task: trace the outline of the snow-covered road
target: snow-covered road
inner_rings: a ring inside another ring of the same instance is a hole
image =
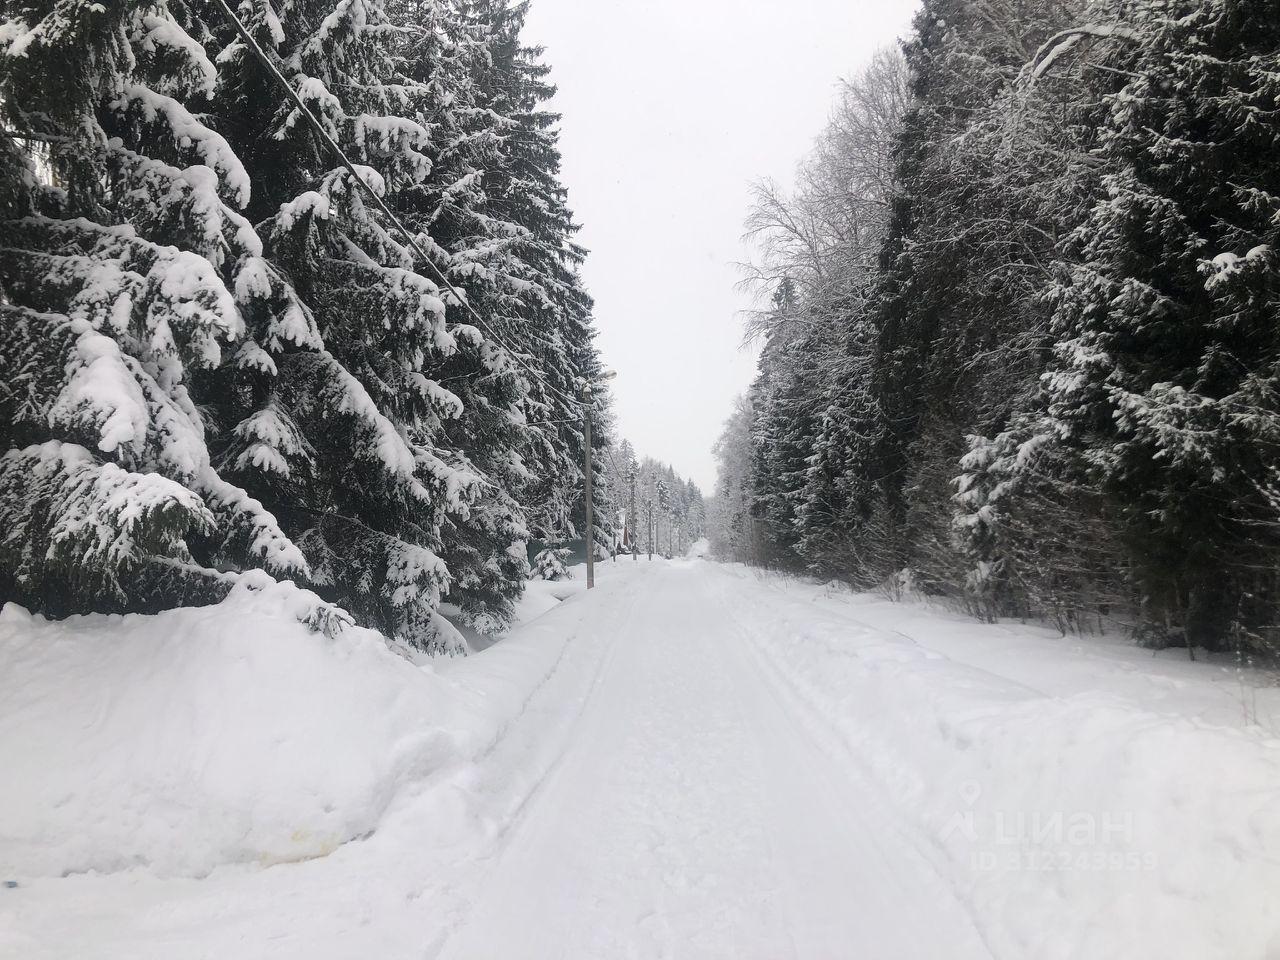
[[[480,899],[441,955],[454,960],[481,958],[799,958],[878,957],[965,960],[989,955],[954,893],[906,839],[874,790],[830,763],[779,695],[775,677],[761,669],[735,613],[743,586],[710,563],[686,562],[663,566],[631,587],[640,592],[620,630],[601,641],[608,646],[571,739],[488,868]]]
[[[236,594],[221,606],[131,618],[92,617],[51,624],[10,606],[0,620],[0,865],[0,958],[30,960],[492,960],[986,958],[1001,960],[1274,960],[1280,943],[1280,691],[1268,676],[1141,651],[1117,639],[1067,639],[1025,624],[981,625],[958,615],[705,560],[604,563],[589,595],[580,581],[532,585],[513,635],[472,657],[413,665],[366,631],[326,641],[299,625],[290,588]]]

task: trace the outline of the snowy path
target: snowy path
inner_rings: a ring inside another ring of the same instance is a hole
[[[732,610],[739,597],[710,563],[665,566],[646,581],[643,601],[613,639],[571,743],[526,809],[482,886],[486,893],[440,955],[449,958],[788,958],[886,957],[963,959],[988,956],[971,922],[937,874],[897,832],[896,825],[872,790],[838,770],[807,736],[752,655]]]
[[[0,794],[0,882],[0,938],[0,958],[103,960],[658,960],[936,960],[1275,960],[1280,950],[1280,685],[1250,687],[1221,665],[1155,657],[1114,641],[1059,638],[1035,626],[979,624],[956,615],[708,561],[603,564],[590,595],[579,580],[531,589],[532,619],[480,655],[416,666],[390,653],[378,636],[323,643],[271,596],[150,618],[42,624],[21,613],[0,618],[0,645],[13,669],[0,677],[0,770],[17,771]]]

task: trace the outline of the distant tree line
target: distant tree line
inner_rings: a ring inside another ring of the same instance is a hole
[[[613,524],[610,548],[624,552],[633,550],[667,556],[683,556],[693,544],[707,535],[707,517],[703,494],[693,481],[682,478],[671,465],[648,457],[639,458],[630,442],[625,439],[607,451],[604,466],[606,490],[605,498]]]
[[[718,443],[720,478],[714,502],[713,547],[720,555],[848,581],[956,598],[980,617],[1044,617],[1070,630],[1117,618],[1148,643],[1242,649],[1274,645],[1280,601],[1280,83],[1280,6],[1267,0],[926,0],[908,41],[844,85],[826,129],[802,167],[793,192],[762,183],[747,228],[759,252],[748,279],[764,293],[750,330],[763,343],[758,376]]]

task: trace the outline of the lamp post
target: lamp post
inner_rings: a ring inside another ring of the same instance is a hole
[[[592,419],[593,400],[592,395],[593,386],[616,377],[616,371],[603,371],[594,382],[588,381],[584,382],[582,387],[584,408],[584,461],[585,473],[584,477],[587,589],[594,588],[594,541],[593,492]]]

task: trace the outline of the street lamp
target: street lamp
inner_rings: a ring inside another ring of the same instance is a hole
[[[587,589],[594,588],[594,544],[592,484],[593,480],[592,436],[592,393],[593,387],[616,377],[616,371],[607,370],[600,373],[594,381],[584,381],[582,387],[584,410],[584,450],[585,476],[584,480],[586,541]]]

